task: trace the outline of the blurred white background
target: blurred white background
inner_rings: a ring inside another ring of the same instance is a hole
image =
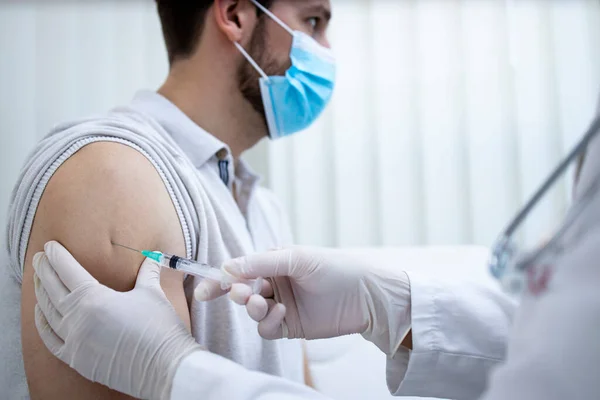
[[[264,182],[278,193],[289,210],[299,243],[349,246],[435,244],[490,244],[506,221],[581,134],[592,118],[600,91],[600,0],[332,0],[334,16],[330,37],[339,61],[339,81],[333,103],[321,120],[307,132],[276,143],[262,143],[246,157],[265,178]],[[101,112],[119,104],[127,103],[138,88],[156,89],[167,74],[167,61],[153,1],[0,1],[0,226],[4,226],[10,192],[27,153],[55,122]],[[569,201],[570,185],[566,179],[537,214],[532,231],[547,230],[562,214]]]

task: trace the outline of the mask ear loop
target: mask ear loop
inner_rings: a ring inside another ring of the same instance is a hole
[[[250,0],[257,8],[263,12],[272,19],[291,35],[294,36],[294,32],[282,21],[265,7],[256,0]],[[238,42],[234,42],[234,44],[246,59],[265,80],[269,80],[269,77],[248,53]]]
[[[234,42],[234,44],[246,59],[265,80],[269,80],[268,76],[256,62],[238,42]]]
[[[270,78],[260,67],[247,52],[238,42],[234,42],[234,44],[242,54],[261,76],[265,82],[270,82]],[[273,132],[277,131],[275,127],[275,120],[273,110],[265,106],[265,113],[269,130],[269,134],[272,138]],[[259,84],[260,88],[262,97],[264,102],[266,98],[270,98],[269,94],[264,84]]]
[[[270,11],[256,0],[250,0],[255,6],[267,15],[291,35],[294,36],[294,31],[290,28],[282,21]]]

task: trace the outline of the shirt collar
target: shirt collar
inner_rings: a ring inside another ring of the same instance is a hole
[[[240,180],[253,188],[257,183],[259,183],[261,179],[259,175],[243,160],[239,159],[235,167],[235,172],[236,178]]]
[[[160,124],[169,134],[176,143],[192,162],[196,168],[199,168],[212,158],[220,150],[225,149],[229,155],[230,151],[227,145],[203,129],[195,123],[175,105],[165,97],[156,92],[147,90],[137,92],[132,102],[131,107],[148,115]]]

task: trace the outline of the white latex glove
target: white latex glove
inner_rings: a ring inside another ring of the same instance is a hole
[[[36,254],[33,260],[35,291],[38,302],[35,309],[36,325],[41,338],[52,353],[86,378],[137,398],[148,399],[169,399],[172,382],[177,368],[182,359],[190,353],[201,349],[189,333],[160,287],[160,266],[149,260],[145,261],[140,269],[135,288],[129,292],[117,292],[101,284],[86,271],[63,246],[56,242],[50,242],[45,245],[45,252]]]
[[[390,271],[370,265],[369,261],[340,250],[320,248],[295,247],[240,258],[223,263],[223,270],[237,278],[253,279],[259,277],[266,278],[261,295],[253,295],[249,287],[243,284],[233,284],[229,297],[237,303],[245,306],[251,318],[259,322],[258,327],[259,334],[266,339],[293,338],[320,339],[361,332],[365,338],[373,342],[387,354],[393,355],[410,329],[410,287],[408,277],[402,270]],[[204,281],[195,289],[196,300],[205,301],[213,299],[218,292],[211,281]]]

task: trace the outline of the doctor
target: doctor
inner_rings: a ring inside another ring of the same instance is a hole
[[[232,300],[244,305],[264,338],[324,338],[359,332],[387,354],[387,381],[392,394],[455,398],[460,399],[510,400],[600,399],[600,265],[600,140],[590,141],[600,129],[599,117],[585,136],[509,226],[493,251],[491,270],[510,291],[524,291],[521,304],[513,319],[515,303],[499,292],[467,283],[446,284],[398,270],[391,272],[352,257],[340,250],[304,248],[283,249],[231,261],[222,267],[227,272],[239,278],[269,277],[260,295],[252,295],[248,287],[235,283],[229,294]],[[148,260],[142,265],[135,289],[126,293],[116,292],[98,283],[59,243],[51,242],[34,259],[36,295],[36,325],[45,344],[58,357],[87,378],[138,398],[163,399],[324,399],[309,388],[265,374],[249,371],[230,361],[203,350],[188,333],[159,286],[160,268]],[[575,201],[561,229],[542,247],[518,257],[510,236],[560,174],[587,148],[586,160],[576,188]],[[207,300],[223,294],[218,286],[206,282],[196,288],[196,299]]]

